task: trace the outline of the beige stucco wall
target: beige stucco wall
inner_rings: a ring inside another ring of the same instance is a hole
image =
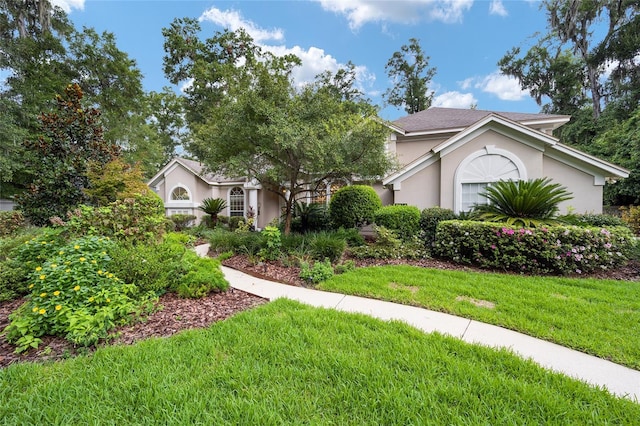
[[[398,137],[396,143],[396,153],[398,160],[401,165],[405,165],[413,161],[426,153],[436,146],[443,142],[447,138],[414,138],[408,139],[405,137]]]
[[[375,183],[371,185],[376,192],[380,198],[383,206],[390,205],[394,204],[394,195],[392,190],[386,188],[380,183]]]
[[[426,208],[440,205],[440,189],[441,185],[440,178],[440,162],[436,163],[424,169],[402,182],[400,190],[394,191],[394,202],[397,204],[404,204],[416,206],[421,210]]]
[[[261,190],[259,194],[259,207],[260,213],[258,217],[258,223],[257,227],[261,229],[268,225],[271,221],[280,217],[280,197],[270,191],[265,190]]]
[[[544,176],[551,178],[556,183],[560,183],[564,186],[572,193],[574,198],[559,204],[560,214],[564,214],[572,210],[576,213],[593,213],[597,214],[602,213],[603,185],[595,185],[593,176],[549,157],[544,156]]]
[[[524,164],[527,179],[542,177],[543,169],[542,151],[514,140],[502,134],[492,130],[487,130],[473,139],[449,153],[441,157],[441,181],[440,206],[444,208],[454,209],[455,181],[455,174],[458,167],[462,161],[472,154],[483,149],[487,146],[495,146],[495,148],[508,151],[520,159]]]

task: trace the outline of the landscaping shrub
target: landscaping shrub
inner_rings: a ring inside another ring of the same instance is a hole
[[[340,237],[344,239],[349,247],[357,247],[365,245],[365,241],[364,237],[360,234],[359,230],[354,228],[340,228],[334,231],[335,235]]]
[[[633,249],[635,242],[629,229],[625,227],[612,227],[604,228],[590,227],[560,226],[536,228],[520,228],[492,223],[465,221],[444,221],[438,226],[434,248],[434,254],[458,262],[488,268],[540,274],[550,273],[555,274],[579,273],[610,269],[625,263]]]
[[[337,233],[320,233],[315,235],[314,235],[310,242],[311,253],[313,258],[317,260],[329,259],[331,262],[335,262],[341,258],[346,248],[346,240]]]
[[[329,229],[330,219],[327,210],[324,205],[316,203],[309,203],[297,202],[294,206],[291,227],[292,232],[304,233],[321,231]]]
[[[326,280],[330,278],[334,275],[334,271],[329,259],[325,259],[324,261],[315,261],[312,267],[306,262],[302,262],[300,266],[300,278],[310,283],[316,284]]]
[[[138,194],[134,197],[116,201],[104,207],[97,207],[81,206],[72,212],[66,225],[71,234],[76,236],[89,235],[99,235],[112,237],[121,240],[136,243],[146,243],[160,241],[165,232],[167,219],[164,214],[164,208],[161,198],[150,190],[143,194]]]
[[[417,259],[426,257],[427,253],[417,236],[411,241],[403,241],[397,237],[395,232],[384,227],[375,226],[376,235],[376,239],[373,244],[356,247],[350,249],[352,255],[358,258],[391,259]]]
[[[628,226],[632,230],[635,235],[640,235],[640,206],[630,206],[627,208],[622,208],[622,219]]]
[[[175,231],[180,232],[192,226],[193,222],[195,221],[196,217],[195,215],[183,214],[174,214],[169,217],[172,222],[173,222]]]
[[[561,216],[557,219],[563,223],[579,226],[606,227],[613,226],[628,226],[620,217],[608,214],[570,214]]]
[[[281,236],[281,249],[284,254],[289,255],[303,256],[310,255],[311,245],[311,241],[315,234],[307,234],[293,233]]]
[[[281,235],[280,230],[276,227],[267,226],[261,233],[263,237],[263,246],[258,253],[260,257],[264,260],[268,260],[273,261],[278,259],[282,255],[281,248]]]
[[[332,224],[336,228],[356,228],[373,222],[375,212],[382,206],[380,198],[372,187],[365,185],[353,185],[340,188],[331,198],[329,211]]]
[[[255,232],[233,232],[218,228],[213,231],[209,237],[210,248],[215,252],[222,252],[231,251],[237,254],[242,254],[254,256],[258,254],[259,250],[263,247],[263,237],[261,233]]]
[[[114,243],[106,238],[98,237],[85,237],[75,240],[60,248],[57,253],[35,267],[28,278],[30,293],[27,301],[16,311],[9,316],[11,323],[5,330],[8,341],[17,345],[17,351],[23,351],[31,347],[38,347],[42,335],[60,335],[79,345],[88,346],[107,336],[109,330],[119,324],[125,323],[130,319],[130,315],[138,309],[141,303],[135,299],[139,296],[136,286],[122,283],[109,269],[109,257],[107,253]]]
[[[229,285],[225,278],[221,270],[219,261],[215,259],[206,257],[199,257],[193,251],[189,250],[184,255],[181,260],[184,268],[187,272],[178,280],[178,284],[175,288],[176,293],[181,297],[186,298],[198,298],[203,297],[212,292],[217,292],[227,290]]]
[[[424,242],[425,245],[429,250],[435,240],[437,225],[442,221],[456,219],[456,215],[452,210],[439,207],[425,208],[421,213],[419,224]]]
[[[0,237],[10,236],[15,234],[18,230],[26,226],[27,222],[21,212],[15,210],[13,211],[0,211]]]
[[[382,207],[375,212],[374,219],[375,224],[394,231],[398,237],[405,241],[410,240],[419,233],[421,212],[417,207],[406,205],[392,205]]]

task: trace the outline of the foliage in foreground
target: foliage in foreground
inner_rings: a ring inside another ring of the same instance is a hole
[[[367,185],[351,185],[339,189],[331,198],[329,209],[330,217],[334,227],[353,228],[365,225],[374,221],[375,212],[382,207],[380,198],[372,187]]]
[[[637,338],[637,331],[640,327],[640,288],[636,282],[556,277],[520,276],[501,274],[438,270],[407,266],[386,266],[380,267],[360,268],[353,272],[336,276],[317,287],[322,290],[374,298],[440,311],[504,327],[623,364],[635,369],[640,369],[640,343]]]
[[[207,330],[191,330],[168,339],[151,339],[134,345],[103,348],[89,356],[58,363],[14,365],[0,371],[0,417],[10,424],[56,424],[62,419],[71,425],[113,421],[122,424],[352,424],[366,425],[447,424],[605,424],[633,424],[640,415],[640,406],[559,374],[549,372],[506,351],[470,345],[438,334],[425,334],[399,322],[386,323],[365,316],[314,308],[286,300],[279,300],[215,324]]]
[[[421,212],[417,207],[408,205],[389,205],[381,208],[376,211],[374,215],[374,223],[396,232],[397,236],[404,241],[410,240],[418,235],[420,228],[420,220]]]

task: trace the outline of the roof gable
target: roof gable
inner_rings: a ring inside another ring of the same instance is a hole
[[[180,166],[199,178],[209,185],[213,185],[225,183],[239,182],[243,182],[247,179],[241,178],[228,178],[224,176],[207,172],[205,167],[200,162],[180,157],[175,157],[165,165],[154,177],[149,180],[148,185],[151,186],[155,186],[160,180],[164,179],[165,175],[171,172],[174,167]]]

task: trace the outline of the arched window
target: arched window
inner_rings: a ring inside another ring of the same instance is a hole
[[[176,186],[172,191],[170,196],[170,200],[175,201],[187,201],[191,199],[189,191],[184,187],[180,186]]]
[[[245,203],[244,190],[240,187],[233,187],[229,192],[229,200],[228,204],[229,210],[229,216],[244,216],[244,209]]]
[[[493,146],[488,146],[483,149],[472,154],[461,162],[455,174],[455,213],[467,212],[476,204],[487,203],[486,199],[482,194],[491,183],[503,180],[527,180],[525,165],[519,158],[509,151],[498,149]]]

